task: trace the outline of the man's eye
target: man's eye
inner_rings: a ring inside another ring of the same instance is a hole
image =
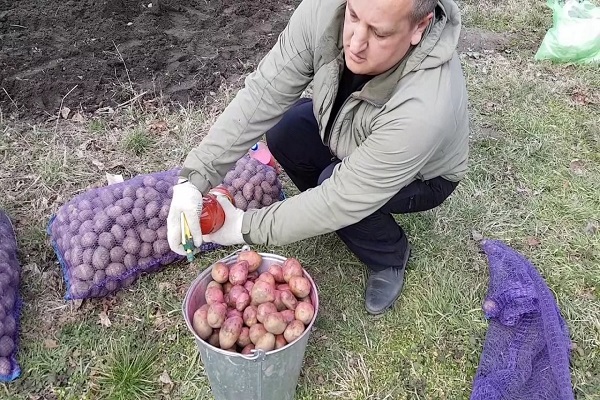
[[[379,34],[376,32],[374,32],[374,35],[379,38],[383,38],[387,36]]]
[[[351,20],[355,21],[357,20],[357,16],[355,14],[351,13],[350,12],[350,16]]]

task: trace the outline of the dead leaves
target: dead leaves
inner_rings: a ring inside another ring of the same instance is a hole
[[[533,247],[539,247],[539,246],[541,243],[539,239],[535,237],[531,236],[528,236],[525,241],[528,246]]]
[[[569,167],[572,173],[579,176],[583,175],[585,172],[585,166],[583,162],[579,159],[576,159],[572,160]]]
[[[173,390],[174,386],[174,384],[167,371],[165,370],[164,370],[159,377],[159,381],[163,386],[163,392],[165,393],[169,393]]]
[[[43,342],[45,348],[48,349],[54,349],[59,347],[57,341],[49,338],[45,338]]]
[[[169,127],[166,121],[162,120],[155,120],[149,124],[148,128],[150,132],[158,133],[168,131]]]
[[[110,320],[106,311],[102,311],[99,315],[99,324],[107,328],[111,326],[112,324]]]
[[[586,106],[592,104],[596,104],[600,101],[594,97],[596,96],[588,94],[586,91],[579,89],[574,89],[570,95],[570,99],[572,103],[578,106]]]

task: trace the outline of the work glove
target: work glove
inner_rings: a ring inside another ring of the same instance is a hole
[[[193,241],[195,247],[200,247],[203,242],[200,224],[200,219],[202,208],[202,194],[192,183],[181,177],[177,184],[173,186],[173,193],[168,215],[167,220],[167,238],[171,250],[181,255],[187,255],[182,244],[181,213],[183,212],[186,218]]]
[[[224,246],[231,245],[246,244],[243,238],[242,231],[242,226],[244,211],[235,207],[225,195],[219,193],[215,193],[217,200],[223,208],[225,215],[224,225],[216,231],[209,234],[203,235],[203,241],[219,244]]]

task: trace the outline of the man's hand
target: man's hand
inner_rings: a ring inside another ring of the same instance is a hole
[[[180,179],[180,182],[173,187],[173,194],[167,219],[167,237],[171,250],[181,255],[187,255],[182,244],[181,217],[182,212],[185,214],[193,240],[194,246],[200,247],[203,242],[200,224],[200,217],[202,209],[202,196],[199,190],[190,182],[186,180]]]
[[[217,198],[225,213],[225,220],[223,226],[215,232],[203,236],[203,240],[206,242],[210,242],[226,246],[229,245],[245,244],[242,233],[242,224],[244,212],[243,210],[237,208],[223,195],[215,193]]]

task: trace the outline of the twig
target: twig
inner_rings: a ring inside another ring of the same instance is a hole
[[[18,105],[17,104],[12,98],[3,86],[2,89],[4,92],[8,97],[12,103],[15,107],[16,108],[18,109]]]
[[[149,92],[147,91],[145,91],[141,93],[128,100],[123,103],[117,105],[116,107],[117,109],[125,106],[136,101],[138,99],[147,93]]]
[[[55,128],[55,132],[57,130],[61,112],[63,108],[63,105],[64,101],[66,98],[78,85],[76,84],[66,95],[62,98],[58,112]]]
[[[128,69],[124,60],[118,48],[113,39],[113,44],[117,52],[117,53],[125,68],[126,73],[130,87],[131,92],[134,93],[135,93],[133,87],[129,74]]]
[[[27,27],[20,25],[16,24],[12,24],[9,26],[13,27],[17,27],[25,29],[27,29]]]

